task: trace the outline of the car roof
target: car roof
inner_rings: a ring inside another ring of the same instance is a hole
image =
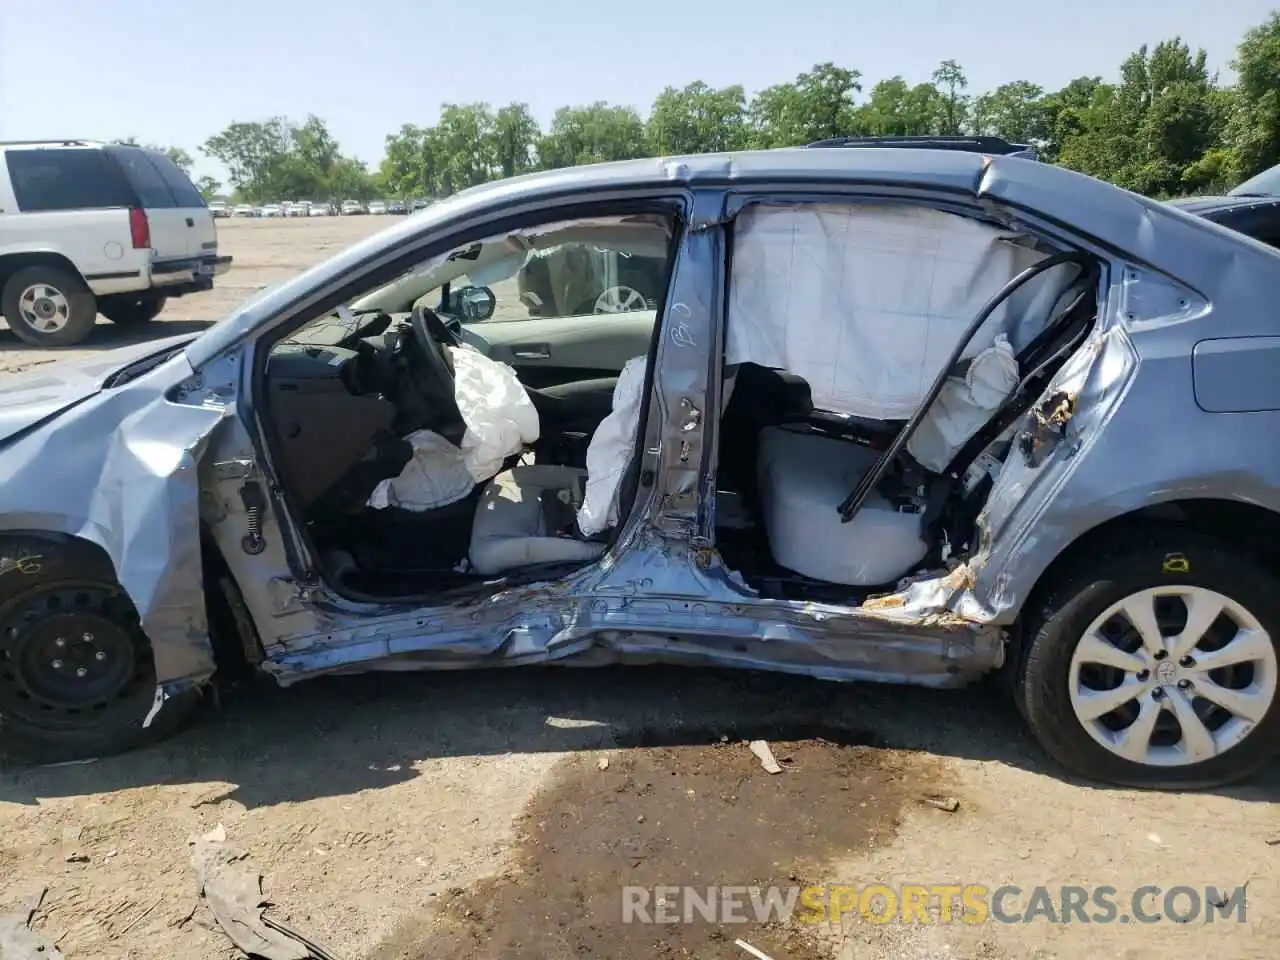
[[[827,185],[922,189],[952,194],[969,201],[992,200],[1067,225],[1158,269],[1198,285],[1215,286],[1217,270],[1234,255],[1230,231],[1188,213],[1081,174],[1035,160],[960,150],[863,148],[853,145],[838,149],[787,148],[758,151],[638,159],[542,171],[476,186],[429,205],[424,214],[392,225],[244,304],[237,313],[204,334],[188,350],[194,364],[229,348],[253,328],[309,294],[313,287],[368,262],[384,259],[470,217],[511,206],[662,188],[730,188],[782,184],[794,187]]]

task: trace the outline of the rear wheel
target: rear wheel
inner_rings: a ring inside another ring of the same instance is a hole
[[[131,326],[145,324],[155,319],[162,311],[167,301],[166,297],[153,294],[125,294],[103,297],[99,302],[98,310],[116,325]]]
[[[1243,779],[1275,755],[1280,739],[1280,709],[1277,692],[1280,675],[1280,606],[1274,578],[1251,557],[1214,541],[1172,530],[1167,533],[1131,533],[1091,551],[1089,561],[1058,577],[1032,627],[1018,679],[1018,697],[1031,729],[1049,753],[1070,770],[1093,779],[1144,787],[1207,787]]]
[[[95,297],[78,274],[61,266],[41,264],[20,269],[11,275],[0,294],[0,308],[11,330],[19,339],[38,347],[55,347],[70,346],[83,340],[92,330],[96,322],[97,310]]]
[[[149,727],[142,727],[155,701],[156,679],[151,647],[130,599],[115,581],[109,563],[93,549],[79,545],[31,540],[6,543],[0,553],[0,706],[0,752],[26,761],[46,763],[102,756],[128,750],[172,733],[190,716],[199,699],[198,690],[167,700]]]

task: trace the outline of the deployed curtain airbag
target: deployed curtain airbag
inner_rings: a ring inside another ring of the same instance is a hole
[[[815,408],[881,420],[905,420],[913,414],[962,334],[990,298],[1022,270],[1045,256],[1010,233],[974,220],[928,208],[907,205],[833,204],[750,205],[735,221],[725,363],[749,362],[794,373],[810,383]],[[966,348],[964,357],[972,357],[992,346],[1002,331],[1017,345],[1023,337],[1017,328],[1029,311],[1005,303],[996,310]]]

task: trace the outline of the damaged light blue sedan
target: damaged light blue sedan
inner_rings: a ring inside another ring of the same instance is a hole
[[[175,729],[219,671],[247,662],[285,684],[325,673],[554,663],[669,662],[777,670],[825,678],[955,687],[999,671],[1038,740],[1066,768],[1097,780],[1151,786],[1204,786],[1243,777],[1277,750],[1280,503],[1280,254],[1251,239],[1095,180],[1000,152],[835,146],[629,162],[555,171],[489,184],[440,202],[253,300],[207,332],[30,372],[0,382],[0,750],[43,762],[124,750]]]

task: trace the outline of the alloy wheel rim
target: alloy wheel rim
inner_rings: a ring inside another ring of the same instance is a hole
[[[1068,680],[1070,700],[1075,716],[1093,740],[1118,757],[1144,766],[1175,767],[1204,762],[1235,747],[1261,722],[1273,705],[1277,687],[1277,654],[1272,638],[1252,613],[1232,598],[1204,587],[1171,585],[1138,591],[1111,605],[1085,630],[1071,657]]]
[[[619,285],[607,289],[600,293],[595,302],[594,307],[594,313],[615,313],[639,311],[647,309],[647,302],[641,293],[632,287],[624,285]]]
[[[18,296],[18,310],[25,322],[34,329],[43,333],[54,333],[62,330],[70,319],[71,307],[67,296],[59,289],[46,283],[37,283],[26,287]]]

